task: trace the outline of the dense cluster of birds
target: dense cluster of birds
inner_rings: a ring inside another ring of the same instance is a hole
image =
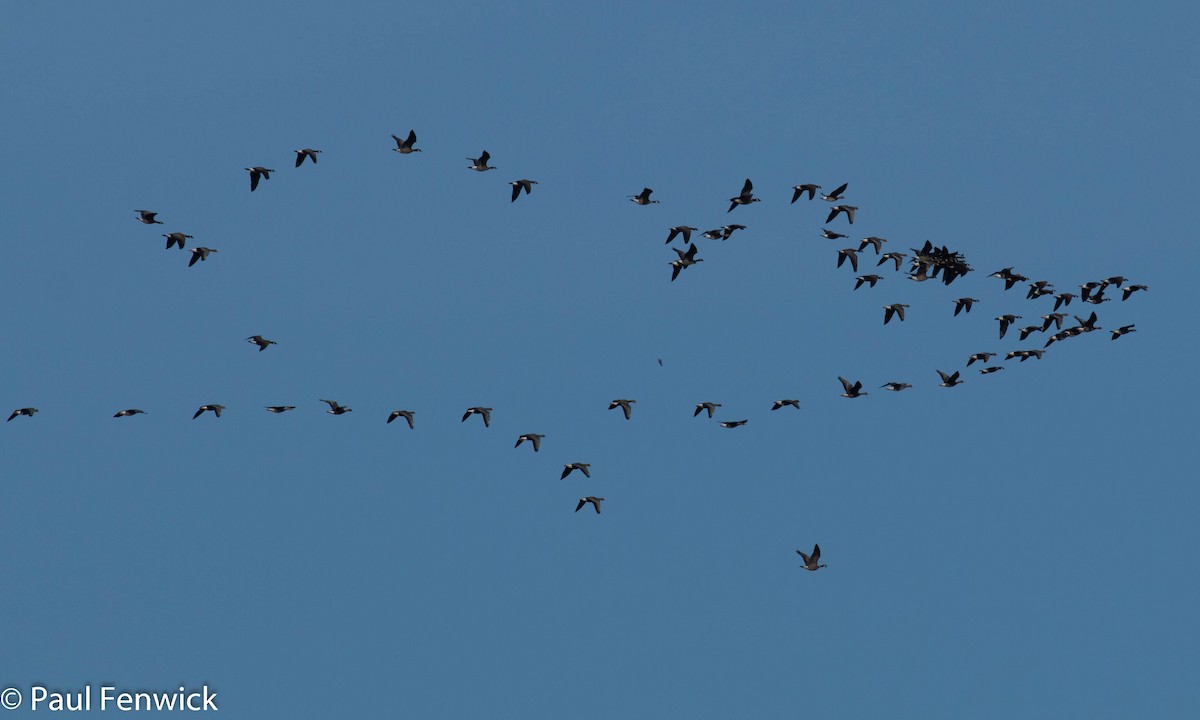
[[[1133,284],[1121,275],[1081,283],[1078,293],[1057,291],[1049,280],[1033,280],[1006,266],[988,276],[1002,280],[1007,291],[1021,283],[1029,283],[1026,301],[1053,298],[1053,307],[1035,322],[1018,329],[1020,341],[1025,341],[1032,333],[1055,331],[1040,348],[1006,350],[1004,360],[1040,359],[1052,344],[1101,330],[1095,310],[1086,317],[1060,312],[1075,300],[1096,306],[1113,299],[1105,294],[1110,288],[1120,293],[1122,302],[1150,288],[1144,284]],[[921,248],[910,248],[911,255],[898,251],[882,252],[887,238],[871,235],[860,239],[858,246],[836,249],[836,269],[848,265],[855,274],[853,290],[876,287],[886,277],[876,272],[859,275],[860,254],[871,248],[876,258],[875,268],[889,268],[918,283],[937,278],[946,286],[974,271],[962,253],[926,240]],[[692,237],[728,242],[735,232],[748,230],[746,225],[732,223],[702,232],[695,226],[683,224],[667,228],[666,245],[680,238],[684,246],[672,248],[677,258],[670,260],[672,283],[685,270],[704,261]],[[850,186],[845,181],[828,194],[820,192],[823,186],[812,182],[793,185],[792,204],[806,197],[811,202],[819,198],[830,204],[823,225],[830,225],[842,217],[853,226],[860,207],[843,203]],[[194,237],[179,230],[163,234],[168,249],[190,250],[189,267],[208,260],[218,249],[201,246],[186,248]],[[763,201],[755,195],[752,179],[746,178],[739,192],[729,199],[728,212]],[[964,369],[980,362],[979,374],[990,375],[1005,368],[991,363],[997,351],[967,353]],[[394,151],[404,156],[421,152],[414,129],[404,137],[393,134]],[[905,321],[909,303],[883,304],[883,324]],[[861,380],[838,377],[844,398],[855,399],[868,395]],[[511,182],[511,203],[531,194],[538,181],[522,177]],[[264,166],[245,167],[252,193],[276,171]],[[482,173],[495,169],[488,151],[484,150],[476,157],[467,157],[469,170]],[[963,384],[962,369],[949,372],[937,368],[939,387],[952,388]],[[461,423],[478,414],[484,426],[491,428],[493,407],[476,406],[465,409]],[[564,480],[575,471],[591,480],[591,462],[566,462],[559,478]],[[801,567],[812,572],[827,565],[818,563],[822,552],[817,544],[809,554],[796,550],[805,563]],[[322,149],[304,148],[295,151],[295,169],[310,161],[315,167]],[[393,409],[385,417],[388,424],[402,417],[410,430],[415,429],[415,409]],[[967,296],[955,298],[952,316],[969,315],[979,299]],[[525,433],[518,435],[514,448],[528,442],[534,453],[540,452],[545,433]],[[1001,340],[1023,316],[1012,312],[996,316]],[[692,416],[713,419],[722,402],[697,402]],[[638,206],[659,205],[652,188],[646,187],[628,199]],[[626,420],[632,419],[635,398],[614,398],[608,409],[619,409]],[[603,497],[587,495],[578,499],[575,512],[589,505],[600,515]],[[220,404],[202,404],[194,411],[193,420],[208,412],[219,419],[226,407]],[[146,225],[163,224],[156,211],[139,209],[135,219]],[[345,415],[353,410],[335,400],[321,399],[330,415]],[[244,339],[263,352],[278,342],[257,334]],[[911,382],[890,380],[878,387],[895,393],[915,387]],[[771,412],[789,407],[800,410],[800,399],[780,399],[772,402]],[[33,417],[39,410],[33,406],[15,409],[8,418]],[[1133,323],[1110,330],[1112,341],[1136,330]],[[746,426],[748,418],[717,421],[720,427],[730,429]],[[850,236],[822,226],[819,235],[836,241]],[[267,405],[265,411],[279,415],[296,409],[295,405]],[[147,414],[138,407],[116,411],[114,419]],[[908,272],[901,272],[907,259]],[[1076,324],[1067,326],[1068,317]]]

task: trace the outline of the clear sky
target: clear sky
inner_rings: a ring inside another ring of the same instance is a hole
[[[1184,370],[1200,348],[1187,295],[1196,260],[1198,10],[1185,3],[536,3],[220,3],[14,3],[0,32],[5,82],[0,228],[6,352],[0,353],[0,411],[34,405],[41,412],[0,425],[0,686],[22,689],[27,717],[29,686],[173,689],[210,684],[226,718],[1192,717],[1200,713],[1195,444],[1197,389]],[[1053,305],[986,276],[1005,266],[1063,290],[1118,274],[1151,290],[1095,307],[1103,330],[1051,346],[1044,357],[983,376],[967,355],[1043,346],[1045,335],[1014,337]],[[873,234],[903,253],[929,239],[963,253],[976,270],[948,287],[895,274],[859,291],[835,251]],[[700,263],[670,282],[669,226],[711,229],[732,222],[748,226],[726,242],[698,239]],[[790,200],[793,184],[848,185],[856,222],[824,222],[829,203]],[[221,252],[189,269],[190,252],[163,248],[169,231]],[[806,573],[795,551],[817,543],[828,568]],[[763,202],[725,212],[747,177]],[[413,129],[423,152],[399,156],[390,137]],[[868,397],[842,399],[838,375],[863,381]],[[907,321],[881,324],[884,304],[908,303]],[[558,478],[565,462],[591,462],[592,477]],[[294,149],[321,148],[319,164],[293,168]],[[476,404],[494,408],[491,427],[460,415]],[[936,370],[963,370],[963,386],[940,389]],[[252,195],[244,167],[276,169]],[[573,509],[584,495],[606,497],[602,515]],[[384,419],[398,408],[416,410],[416,430]],[[606,407],[616,397],[637,399],[631,421]],[[662,203],[640,208],[626,199],[648,185]],[[520,433],[544,433],[541,451],[512,446]],[[715,419],[691,416],[700,401],[722,402]],[[951,316],[958,296],[980,299],[970,315]],[[1024,316],[1002,341],[993,317]],[[513,204],[508,181],[540,182]],[[486,148],[497,171],[465,169]],[[228,406],[222,417],[191,415],[207,402]],[[262,353],[243,339],[256,333],[278,342]],[[141,208],[158,211],[162,226],[135,222]],[[1133,322],[1138,331],[1112,342],[1108,330]],[[779,398],[799,398],[802,409],[769,410]],[[893,379],[915,385],[901,394],[878,388]],[[819,237],[822,226],[851,235],[840,242]],[[354,408],[332,417],[320,397]]]

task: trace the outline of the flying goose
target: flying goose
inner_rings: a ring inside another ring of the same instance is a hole
[[[712,419],[715,409],[722,406],[722,403],[704,402],[696,404],[693,416],[694,417],[698,416],[702,411],[707,411],[708,417]]]
[[[134,408],[118,411],[113,417],[117,418],[133,416],[137,414],[146,414],[145,411]]]
[[[195,265],[199,261],[206,261],[210,254],[219,252],[220,250],[202,247],[192,248],[191,251],[192,255],[187,267]]]
[[[995,277],[1004,280],[1005,284],[1005,290],[1009,290],[1018,282],[1028,281],[1028,278],[1022,275],[1013,273],[1013,267],[1007,267],[993,273],[988,277]]]
[[[586,477],[590,478],[590,463],[569,463],[564,465],[564,469],[560,477],[560,480],[566,478],[573,470],[578,470]]]
[[[276,414],[280,414],[292,410],[294,410],[296,406],[289,406],[285,405],[283,406],[264,406],[266,411]]]
[[[699,228],[681,225],[670,228],[666,244],[671,243],[677,235],[682,235],[686,245],[691,243],[691,233]],[[716,236],[709,239],[718,239],[720,235],[719,232]],[[718,231],[709,231],[713,233]]]
[[[1103,329],[1095,324],[1098,318],[1096,313],[1094,310],[1087,319],[1080,318],[1079,316],[1074,316],[1075,319],[1079,324],[1078,328],[1080,332],[1090,332],[1096,330]]]
[[[896,303],[885,306],[884,307],[885,311],[883,324],[886,325],[891,319],[894,313],[898,317],[902,323],[905,320],[904,309],[910,306],[908,304]]]
[[[882,255],[877,263],[877,267],[881,266],[886,262],[890,260],[894,262],[896,271],[900,270],[902,262],[906,256],[905,253],[899,252],[890,252]]]
[[[998,366],[991,366],[985,367],[979,370],[979,374],[989,374],[1003,370],[1004,366],[996,365]]]
[[[963,297],[954,300],[955,305],[954,316],[957,316],[960,312],[964,310],[968,313],[970,312],[975,302],[979,302],[978,299],[967,297]]]
[[[158,212],[156,212],[145,210],[136,210],[134,211],[140,214],[137,220],[145,224],[165,224],[155,219]]]
[[[850,224],[854,224],[854,216],[858,208],[856,206],[844,205],[837,205],[832,207],[825,223],[829,223],[841,213],[845,213]]]
[[[1087,302],[1088,301],[1092,291],[1098,289],[1102,292],[1105,286],[1103,282],[1099,281],[1090,281],[1079,286],[1081,291],[1080,297],[1081,301]]]
[[[728,240],[736,230],[742,230],[746,229],[746,226],[738,224],[730,224],[732,225],[722,226],[722,234],[720,239],[723,241]]]
[[[726,213],[730,212],[739,205],[747,205],[761,200],[753,197],[753,186],[751,180],[747,178],[739,195],[730,199],[731,204]]]
[[[744,420],[732,421],[723,421],[718,424],[723,428],[734,428],[745,425],[748,421],[748,419],[742,419]]]
[[[975,353],[969,356],[966,366],[969,367],[974,362],[978,360],[986,364],[990,361],[990,358],[996,356],[997,353],[991,352],[982,352],[980,353]]]
[[[821,188],[821,185],[811,184],[810,183],[793,186],[794,192],[791,202],[794,204],[803,194],[808,193],[810,201],[814,199],[817,190]]]
[[[861,240],[858,250],[861,252],[869,245],[874,247],[877,255],[880,255],[882,251],[882,244],[887,242],[887,239],[875,236],[869,236]]]
[[[695,257],[699,247],[693,244],[688,247],[687,252],[676,248],[672,248],[678,256],[678,260],[669,262],[673,269],[671,278],[672,282],[677,278],[681,270],[704,260]]]
[[[1042,331],[1042,326],[1036,324],[1021,328],[1019,340],[1023,341],[1033,332]]]
[[[584,507],[585,504],[591,503],[595,510],[596,514],[601,514],[601,502],[605,501],[605,498],[592,496],[588,496],[579,499],[575,512],[577,512]]]
[[[317,154],[323,151],[309,148],[305,148],[303,149],[294,151],[296,154],[295,167],[299,168],[302,165],[306,158],[311,160],[314,165],[318,162]]]
[[[817,564],[820,558],[821,552],[819,544],[815,544],[811,555],[806,554],[797,549],[796,553],[800,555],[804,561],[804,565],[802,566],[805,570],[812,571],[827,567],[825,564]]]
[[[661,202],[657,200],[650,200],[650,196],[653,191],[652,189],[647,187],[642,190],[640,194],[629,196],[629,197],[634,204],[642,205],[657,204]]]
[[[912,387],[913,387],[910,383],[897,382],[892,381],[880,387],[894,392],[899,392]]]
[[[509,183],[513,188],[510,202],[514,202],[520,195],[523,189],[527,195],[531,193],[533,183],[534,184],[540,184],[536,181],[525,179],[521,179]]]
[[[339,415],[352,411],[352,408],[341,406],[337,401],[324,399],[319,399],[320,402],[327,403],[330,407],[330,409],[326,411],[328,414]]]
[[[840,376],[837,378],[843,386],[844,392],[839,396],[849,398],[856,398],[864,395],[868,395],[870,393],[862,392],[861,393],[862,381],[857,381],[853,384],[848,380]]]
[[[1040,316],[1043,320],[1043,324],[1040,329],[1044,332],[1048,330],[1051,324],[1056,324],[1057,329],[1061,331],[1066,314],[1060,313],[1052,313]]]
[[[179,249],[184,249],[186,239],[193,239],[193,236],[185,234],[181,232],[176,232],[162,235],[167,239],[165,249],[170,249],[173,245],[178,244]]]
[[[875,274],[856,276],[856,282],[854,290],[857,290],[864,282],[869,283],[869,287],[873,288],[878,281],[883,279],[883,277]]]
[[[473,164],[467,168],[478,172],[482,172],[498,168],[487,164],[491,156],[486,150],[477,158],[465,158],[471,160]]]
[[[1123,288],[1122,302],[1126,300],[1136,291],[1148,291],[1148,286],[1143,284],[1137,284],[1133,285],[1129,285]]]
[[[1021,319],[1022,316],[1011,314],[1006,314],[994,318],[1000,322],[999,329],[999,337],[1002,339],[1005,335],[1010,324],[1014,323],[1016,319]]]
[[[246,338],[246,341],[252,344],[256,344],[259,348],[259,352],[263,351],[270,345],[277,344],[275,341],[269,340],[260,335],[254,335]]]
[[[1072,299],[1076,297],[1073,293],[1066,292],[1055,294],[1055,304],[1053,310],[1056,311],[1062,306],[1069,305]]]
[[[821,195],[822,199],[829,202],[833,202],[842,199],[844,191],[848,188],[848,183],[844,183],[828,195],[824,194]]]
[[[782,399],[774,401],[771,410],[774,411],[786,406],[791,406],[798,410],[800,409],[800,401],[797,399]]]
[[[960,372],[956,371],[952,375],[948,375],[940,370],[937,371],[942,380],[941,387],[953,387],[963,383],[959,378]]]
[[[631,404],[637,402],[636,400],[628,399],[613,399],[607,409],[611,410],[620,407],[622,408],[624,415],[628,421],[631,417]]]
[[[519,436],[514,447],[518,447],[525,441],[530,441],[533,447],[534,452],[538,452],[540,449],[540,440],[546,436],[543,434],[526,433]]]
[[[858,269],[857,250],[850,248],[845,248],[837,251],[837,267],[841,267],[847,258],[850,260],[853,271],[857,273]]]
[[[1120,336],[1136,331],[1134,323],[1129,325],[1121,326],[1119,329],[1110,331],[1112,335],[1112,340],[1117,340]]]
[[[408,410],[395,410],[390,413],[386,422],[389,424],[399,417],[404,417],[412,430],[414,427],[414,411]]]
[[[476,406],[467,409],[460,422],[464,422],[473,414],[480,414],[486,427],[490,427],[490,415],[492,408]]]
[[[1039,280],[1030,284],[1026,299],[1036,299],[1042,296],[1055,294],[1053,288],[1052,283],[1043,280]]]
[[[219,418],[223,409],[225,409],[225,406],[217,404],[208,404],[200,406],[193,416],[193,420],[197,418],[206,411],[211,411],[215,416]]]
[[[836,239],[847,238],[848,235],[835,232],[825,228],[822,228],[821,234],[823,238],[830,239]]]
[[[250,182],[251,192],[255,191],[258,186],[260,179],[270,179],[270,173],[275,171],[261,166],[256,166],[251,168],[246,168],[244,169],[250,173]]]
[[[7,420],[10,421],[19,416],[31,417],[38,412],[38,409],[33,407],[27,407],[14,410]]]
[[[406,139],[402,139],[393,133],[392,136],[397,146],[393,151],[403,154],[410,154],[416,152],[421,152],[422,150],[413,147],[417,139],[415,130],[411,130]]]
[[[1128,279],[1123,276],[1118,276],[1120,275],[1110,277],[1101,282],[1104,286],[1109,286],[1116,285],[1120,290],[1120,286],[1124,284]]]

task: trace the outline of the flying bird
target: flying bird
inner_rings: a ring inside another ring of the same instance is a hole
[[[817,190],[821,188],[821,185],[811,184],[801,184],[799,185],[793,186],[794,192],[791,202],[793,204],[802,196],[807,192],[810,201],[814,199]]]
[[[682,234],[685,244],[691,244],[691,233],[698,230],[698,228],[680,225],[670,228],[666,244],[670,243],[678,236]],[[710,239],[718,239],[716,236]]]
[[[486,150],[477,158],[465,158],[471,160],[473,164],[467,168],[480,172],[481,172],[498,168],[487,164],[490,160],[490,155]]]
[[[880,255],[882,251],[882,245],[887,242],[886,238],[883,238],[875,236],[869,236],[861,240],[858,250],[861,252],[869,245],[873,246],[877,255]]]
[[[256,166],[252,168],[246,168],[244,169],[250,173],[250,181],[251,193],[258,187],[260,179],[270,179],[270,173],[275,171],[261,166]]]
[[[718,424],[723,428],[734,428],[739,427],[744,425],[748,422],[747,418],[742,420],[734,421],[723,421]]]
[[[1022,316],[1011,314],[1005,314],[994,318],[1000,323],[999,328],[999,337],[1002,339],[1005,335],[1009,326],[1017,320],[1022,318]]]
[[[840,376],[837,378],[843,386],[844,392],[839,396],[849,398],[856,398],[862,396],[869,394],[861,391],[862,381],[857,381],[853,384],[848,380]]]
[[[708,417],[712,419],[715,409],[722,406],[722,403],[704,402],[696,404],[693,416],[694,417],[698,416],[702,411],[707,411]]]
[[[245,339],[246,341],[259,347],[259,352],[264,351],[268,346],[277,344],[275,341],[269,340],[260,335],[253,335]]]
[[[751,180],[747,178],[739,195],[730,199],[731,204],[726,213],[730,212],[739,205],[747,205],[761,200],[753,197],[753,186]]]
[[[857,250],[850,248],[845,248],[837,251],[837,267],[841,267],[847,258],[850,260],[853,271],[857,273],[858,269]]]
[[[829,239],[838,239],[850,237],[848,235],[835,232],[825,228],[823,228],[821,232],[822,237]]]
[[[402,154],[409,154],[423,151],[413,147],[417,139],[415,130],[411,130],[406,139],[403,139],[394,134],[391,135],[398,146],[392,150]],[[484,162],[486,165],[486,158]]]
[[[184,249],[186,240],[194,237],[180,232],[176,232],[174,233],[166,234],[162,235],[167,239],[165,249],[170,249],[173,245],[178,244],[179,249]]]
[[[219,252],[220,250],[202,247],[192,248],[191,251],[192,255],[188,264],[188,268],[194,265],[199,261],[206,261],[210,254]]]
[[[855,212],[859,209],[855,206],[845,205],[837,205],[832,207],[825,223],[828,224],[841,213],[845,213],[850,224],[854,223]]]
[[[812,571],[827,567],[825,564],[818,564],[821,554],[819,544],[815,544],[811,555],[806,554],[797,549],[796,553],[801,556],[804,561],[804,565],[802,566],[805,570]]]
[[[525,441],[530,441],[533,447],[534,452],[538,452],[540,449],[540,440],[546,436],[542,434],[527,433],[529,434],[523,434],[519,436],[514,447],[518,447]]]
[[[390,424],[399,417],[403,417],[409,425],[410,429],[414,429],[414,411],[408,410],[395,410],[390,413],[386,422]]]
[[[619,407],[623,410],[624,416],[628,421],[631,417],[631,404],[636,403],[636,400],[628,399],[613,399],[607,409],[611,410]]]
[[[989,374],[1003,370],[1005,366],[993,366],[985,367],[979,370],[979,374]]]
[[[886,325],[891,319],[893,314],[897,315],[902,323],[905,320],[904,309],[910,306],[908,305],[899,303],[896,303],[884,306],[885,311],[883,324]]]
[[[1129,325],[1121,326],[1119,329],[1110,331],[1112,335],[1112,340],[1116,340],[1121,336],[1136,331],[1135,325],[1131,324]]]
[[[955,305],[954,316],[956,316],[962,311],[970,312],[975,302],[979,302],[978,299],[967,297],[964,297],[954,300]]]
[[[983,352],[970,355],[966,364],[969,367],[974,361],[980,361],[986,364],[991,360],[989,359],[997,354],[993,352]]]
[[[292,410],[294,410],[296,406],[289,406],[285,405],[283,406],[264,406],[267,411],[276,414],[280,414]]]
[[[573,470],[578,470],[586,477],[590,478],[590,463],[570,463],[564,465],[564,469],[560,477],[560,480],[566,478]]]
[[[223,409],[225,409],[225,406],[217,404],[207,404],[199,407],[193,416],[193,420],[197,418],[206,411],[211,411],[215,416],[219,418]]]
[[[942,380],[941,387],[953,387],[963,383],[959,378],[961,372],[955,371],[952,375],[948,375],[944,372],[938,369],[937,371]]]
[[[913,387],[912,384],[892,381],[880,387],[894,392],[898,392]]]
[[[773,402],[771,409],[773,411],[780,409],[786,406],[791,406],[798,410],[800,409],[800,401],[797,399],[781,399]]]
[[[1143,284],[1136,284],[1134,285],[1129,285],[1123,288],[1122,293],[1122,301],[1128,300],[1133,293],[1137,291],[1148,291],[1148,286]]]
[[[33,407],[27,407],[14,410],[7,420],[10,421],[19,416],[31,417],[38,412],[38,409]]]
[[[136,219],[145,224],[165,224],[155,219],[158,212],[156,212],[145,210],[135,210],[140,216]]]
[[[883,277],[875,274],[866,275],[858,276],[857,275],[854,290],[857,290],[864,282],[869,283],[869,287],[873,288],[878,281],[883,279]]]
[[[1077,296],[1068,292],[1055,294],[1055,304],[1053,310],[1056,311],[1062,306],[1066,306],[1070,304],[1071,300]]]
[[[320,402],[327,403],[331,408],[325,412],[329,414],[338,415],[342,415],[353,410],[351,408],[340,405],[337,401],[324,399],[319,399]]]
[[[890,260],[894,262],[896,271],[900,271],[901,264],[906,256],[905,253],[899,252],[890,252],[882,255],[877,263],[877,267],[881,266],[886,262]]]
[[[467,409],[460,422],[464,422],[473,414],[479,414],[482,418],[486,427],[490,427],[490,416],[492,408],[476,406]]]
[[[833,202],[841,199],[844,197],[843,192],[848,188],[848,183],[844,183],[828,195],[824,194],[821,195],[822,199],[829,202]]]
[[[311,160],[314,165],[318,162],[317,154],[323,151],[309,148],[302,149],[294,151],[296,154],[295,167],[299,168],[302,165],[306,158]]]
[[[653,191],[652,189],[647,187],[642,190],[640,194],[629,196],[629,197],[634,204],[642,205],[657,204],[661,202],[657,200],[650,200],[650,196]]]
[[[514,202],[520,195],[523,189],[527,195],[531,193],[533,184],[540,184],[536,181],[526,179],[522,179],[509,183],[513,188],[510,202]]]
[[[145,411],[134,408],[118,411],[113,417],[116,418],[133,416],[137,414],[146,414]]]
[[[589,503],[592,504],[595,510],[596,514],[600,514],[601,510],[600,502],[605,501],[605,498],[591,496],[587,496],[579,499],[575,512],[577,512],[584,507],[584,505]]]

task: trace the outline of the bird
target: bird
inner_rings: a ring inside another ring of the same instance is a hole
[[[10,421],[19,416],[31,417],[38,412],[38,409],[33,407],[27,407],[14,410],[7,420]]]
[[[292,410],[294,410],[296,406],[284,405],[286,406],[264,406],[267,411],[272,413],[277,414],[283,413]]]
[[[259,347],[259,352],[263,351],[270,345],[277,344],[275,341],[269,340],[260,335],[254,335],[246,338],[246,341],[250,343],[255,344]]]
[[[1003,278],[1005,285],[1005,290],[1009,290],[1018,282],[1028,281],[1027,277],[1012,272],[1013,268],[1009,267],[992,273],[989,277]]]
[[[942,380],[941,387],[952,387],[963,383],[959,378],[960,374],[959,370],[948,376],[945,372],[938,370],[937,371]]]
[[[342,415],[353,410],[351,408],[340,405],[337,401],[324,399],[319,399],[320,402],[327,403],[331,408],[325,412],[329,414],[338,415]]]
[[[1010,314],[1007,314],[994,318],[1000,322],[999,337],[1002,339],[1005,335],[1008,328],[1016,319],[1021,319],[1021,316]]]
[[[857,254],[857,250],[850,248],[845,248],[837,251],[837,267],[841,267],[847,258],[850,260],[853,271],[857,273],[858,267]]]
[[[967,297],[963,297],[954,300],[955,305],[954,316],[956,316],[962,311],[970,312],[975,302],[979,302],[978,299]]]
[[[1061,331],[1066,314],[1061,313],[1052,313],[1040,316],[1044,320],[1041,329],[1044,332],[1048,330],[1051,324],[1056,324],[1057,328]]]
[[[1092,293],[1087,297],[1081,300],[1090,304],[1098,305],[1111,300],[1112,299],[1104,296],[1104,290],[1105,286],[1102,285],[1099,289]]]
[[[1074,316],[1075,320],[1079,323],[1077,330],[1080,332],[1090,332],[1096,330],[1103,329],[1095,324],[1098,318],[1096,313],[1094,310],[1087,319],[1080,318],[1078,315]]]
[[[476,406],[467,409],[460,422],[464,422],[473,414],[480,414],[486,427],[490,427],[490,416],[492,408]]]
[[[1110,277],[1102,281],[1102,285],[1107,286],[1117,286],[1120,290],[1120,286],[1124,285],[1128,278],[1119,275]]]
[[[642,205],[657,204],[661,202],[657,200],[650,200],[650,196],[653,191],[651,188],[646,187],[639,194],[630,196],[629,197],[634,204]]]
[[[869,236],[861,240],[858,250],[861,252],[869,245],[874,247],[877,255],[880,255],[882,251],[882,244],[887,242],[886,238],[883,238],[875,236]]]
[[[1023,341],[1033,332],[1042,331],[1042,326],[1036,324],[1021,328],[1019,340]]]
[[[217,404],[208,404],[200,406],[193,416],[193,420],[197,418],[206,411],[211,411],[215,416],[219,418],[223,409],[225,409],[225,406]]]
[[[399,417],[403,417],[409,425],[410,429],[414,429],[414,411],[408,410],[395,410],[390,413],[386,422],[389,424]]]
[[[624,415],[628,421],[631,417],[631,404],[636,403],[636,400],[628,399],[613,399],[607,409],[611,410],[618,407],[622,408]]]
[[[861,391],[862,381],[857,381],[853,384],[848,380],[840,376],[838,378],[843,386],[844,392],[839,396],[849,398],[855,398],[869,394]]]
[[[146,210],[135,210],[139,215],[138,220],[145,224],[165,224],[155,219],[158,212]]]
[[[510,202],[514,202],[520,195],[523,189],[527,195],[532,193],[531,192],[533,184],[539,184],[538,181],[529,180],[527,179],[522,179],[508,183],[513,187],[513,188]]]
[[[523,442],[529,440],[532,444],[534,452],[538,452],[540,449],[540,440],[546,436],[542,434],[527,433],[519,436],[515,445],[514,448],[519,446]]]
[[[723,421],[718,424],[723,428],[735,428],[744,425],[748,422],[748,419],[742,419],[744,420],[732,421]]]
[[[1077,295],[1067,292],[1055,294],[1055,304],[1053,310],[1056,311],[1062,306],[1066,306],[1070,304],[1071,300]]]
[[[886,389],[895,392],[899,392],[914,386],[908,383],[898,382],[893,381],[881,386],[882,389]]]
[[[186,240],[194,237],[181,232],[177,232],[162,235],[167,239],[165,249],[170,249],[173,245],[178,244],[179,249],[184,249]]]
[[[779,400],[775,400],[772,405],[771,410],[774,411],[786,406],[791,406],[798,410],[800,409],[800,401],[797,399],[781,399]]]
[[[261,166],[256,166],[251,168],[246,168],[244,169],[250,173],[250,182],[251,192],[255,191],[258,186],[260,179],[270,179],[270,173],[275,171]]]
[[[738,224],[733,224],[721,227],[722,233],[720,239],[723,241],[728,240],[736,230],[742,230],[746,229],[746,226]]]
[[[974,362],[978,360],[986,364],[991,360],[989,359],[997,354],[993,352],[983,352],[970,355],[966,364],[969,367]]]
[[[560,477],[560,480],[566,478],[573,470],[578,470],[586,477],[590,478],[590,463],[569,463],[564,465],[564,469]]]
[[[591,503],[595,510],[596,514],[600,514],[601,510],[601,502],[605,501],[605,498],[592,496],[588,496],[579,499],[575,512],[577,512],[584,507],[585,504]]]
[[[115,418],[126,417],[132,416],[138,414],[146,414],[144,410],[133,408],[117,412],[113,417]]]
[[[1132,324],[1123,326],[1115,330],[1110,331],[1112,335],[1112,340],[1116,340],[1121,336],[1136,331],[1135,326]]]
[[[698,416],[702,411],[707,411],[708,417],[712,418],[715,409],[722,406],[722,403],[704,402],[696,404],[693,416],[694,417]]]
[[[420,152],[423,150],[413,147],[417,139],[415,130],[411,130],[406,139],[403,139],[392,133],[392,137],[396,143],[397,147],[392,150],[402,154],[410,154],[416,152]]]
[[[1049,281],[1040,280],[1031,283],[1027,295],[1027,299],[1036,299],[1042,296],[1055,294],[1052,285]]]
[[[837,205],[832,207],[828,216],[825,222],[829,223],[841,213],[845,213],[850,224],[854,224],[854,218],[857,207],[848,205]]]
[[[473,164],[467,168],[478,172],[482,172],[498,168],[487,164],[491,156],[486,150],[477,158],[465,158],[471,160]]]
[[[844,191],[848,188],[848,183],[844,183],[828,195],[824,194],[821,195],[822,199],[829,202],[833,202],[842,199]]]
[[[731,204],[726,213],[730,212],[739,205],[747,205],[762,199],[753,197],[753,185],[750,179],[747,178],[739,195],[730,199]]]
[[[202,247],[199,247],[191,249],[192,255],[187,267],[190,267],[194,265],[199,261],[206,261],[211,253],[216,253],[220,250]]]
[[[314,165],[318,162],[317,154],[323,151],[309,148],[305,148],[303,149],[294,151],[296,154],[295,167],[299,168],[302,165],[306,158],[311,160]]]
[[[1004,369],[1004,366],[991,366],[980,369],[979,372],[981,374],[990,374]]]
[[[672,282],[677,278],[681,270],[697,263],[705,261],[695,257],[698,250],[697,246],[693,244],[689,246],[687,252],[676,248],[671,248],[678,254],[678,259],[669,263],[673,269],[671,278]]]
[[[691,244],[691,233],[698,230],[698,228],[682,225],[670,228],[666,244],[670,243],[678,236],[682,234],[685,244]],[[717,239],[717,237],[713,237],[712,239]]]
[[[869,283],[869,287],[873,288],[878,281],[883,279],[883,277],[875,274],[856,276],[856,282],[854,290],[857,290],[864,282]]]
[[[848,235],[835,232],[825,228],[823,228],[821,232],[822,237],[829,239],[836,239],[847,238]]]
[[[886,262],[890,260],[894,262],[896,271],[900,271],[901,264],[906,256],[905,253],[899,252],[890,252],[882,255],[877,263],[877,267],[881,266]]]
[[[800,197],[806,193],[808,193],[810,201],[814,199],[817,190],[822,187],[819,185],[809,183],[793,186],[794,192],[791,202],[794,204]]]
[[[908,305],[900,303],[895,303],[890,305],[884,306],[885,311],[883,324],[886,325],[891,319],[894,313],[898,317],[902,323],[905,320],[904,309],[910,306]]]
[[[1122,289],[1122,301],[1128,300],[1133,293],[1137,291],[1148,291],[1148,286],[1143,284],[1137,284],[1133,285],[1128,285]]]
[[[800,555],[804,561],[803,569],[810,571],[814,571],[828,566],[824,564],[817,564],[820,558],[821,552],[819,544],[815,544],[810,556],[797,549],[796,553]]]
[[[1080,297],[1081,301],[1087,302],[1091,295],[1091,291],[1099,289],[1102,294],[1105,284],[1100,281],[1090,281],[1079,285],[1081,292]]]

